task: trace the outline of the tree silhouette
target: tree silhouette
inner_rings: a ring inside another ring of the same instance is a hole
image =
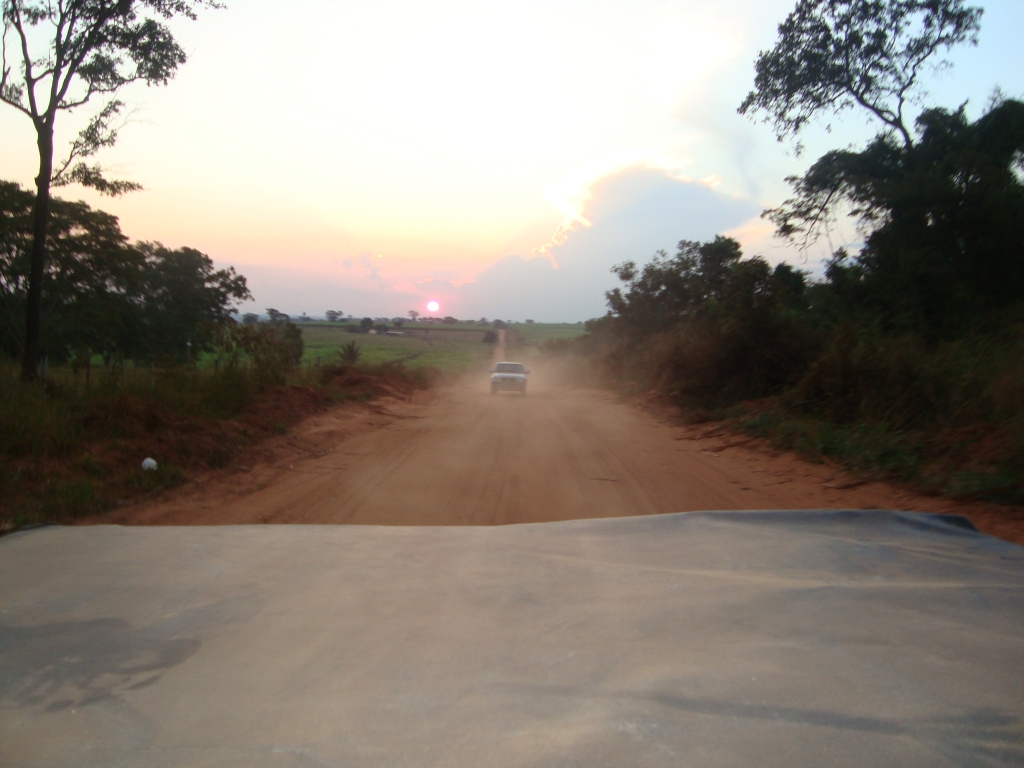
[[[907,147],[914,143],[906,122],[905,106],[915,98],[921,72],[935,53],[963,42],[976,44],[982,9],[965,5],[964,0],[799,0],[793,12],[778,26],[779,38],[773,50],[760,52],[755,65],[755,86],[737,110],[742,114],[764,112],[780,140],[795,136],[803,126],[820,112],[837,112],[860,106],[899,134]],[[930,65],[939,68],[949,65],[946,61]]]
[[[237,302],[250,298],[244,278],[231,269],[217,270],[208,256],[188,247],[172,250],[155,243],[129,243],[115,217],[82,203],[53,198],[51,207],[46,270],[43,274],[45,321],[41,335],[41,347],[52,361],[63,361],[75,354],[101,353],[107,360],[117,356],[146,360],[162,357],[184,358],[209,346],[216,329],[227,324]],[[34,194],[9,182],[0,182],[0,350],[13,356],[23,354],[24,323],[30,267]]]
[[[789,179],[796,195],[768,213],[780,235],[805,243],[813,240],[841,214],[848,211],[857,218],[866,237],[860,253],[853,258],[841,253],[830,264],[828,276],[849,306],[856,305],[891,324],[912,326],[925,336],[959,330],[992,311],[1014,304],[1024,295],[1024,241],[1019,228],[1024,216],[1024,187],[1019,176],[1024,155],[1024,102],[1008,100],[996,104],[975,122],[969,122],[963,110],[927,109],[917,121],[917,142],[906,148],[890,134],[877,137],[863,151],[833,150],[815,162],[802,177]]]
[[[219,7],[211,0],[0,0],[3,20],[2,57],[0,61],[0,99],[31,119],[36,132],[39,161],[33,217],[33,240],[27,302],[22,378],[30,381],[36,378],[41,327],[42,283],[46,260],[51,188],[77,182],[111,196],[139,189],[138,183],[107,179],[101,166],[83,161],[115,143],[119,126],[114,124],[125,105],[113,96],[125,85],[142,80],[149,85],[165,85],[187,57],[164,22],[178,15],[194,19],[199,7]],[[90,102],[94,96],[108,99],[72,143],[67,158],[54,166],[54,132],[57,113],[69,112]],[[17,52],[8,62],[8,36],[14,39]],[[46,39],[46,52],[33,50],[33,42]],[[19,59],[20,74],[12,72],[13,59]],[[46,34],[35,34],[34,28],[43,28]]]

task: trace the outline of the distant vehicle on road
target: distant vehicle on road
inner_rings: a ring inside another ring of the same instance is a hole
[[[490,389],[492,395],[505,390],[517,391],[522,395],[526,395],[527,377],[528,371],[523,364],[515,362],[497,362],[492,370]]]

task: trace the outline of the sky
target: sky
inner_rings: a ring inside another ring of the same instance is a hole
[[[197,21],[177,20],[172,26],[189,59],[166,87],[130,86],[121,95],[132,111],[116,145],[97,158],[117,177],[140,182],[145,190],[112,200],[73,186],[60,193],[114,213],[131,239],[196,248],[246,276],[254,297],[242,311],[277,310],[320,317],[328,308],[358,316],[401,316],[437,300],[440,315],[570,323],[605,314],[604,292],[619,284],[609,268],[628,259],[642,264],[661,248],[673,253],[678,240],[706,240],[720,233],[738,238],[746,253],[816,271],[831,247],[857,243],[856,229],[845,224],[812,251],[800,252],[775,239],[759,213],[786,198],[785,181],[830,148],[862,145],[879,127],[857,113],[808,129],[802,157],[776,141],[769,127],[735,113],[752,84],[755,55],[774,44],[777,24],[791,11],[795,0],[634,0],[452,1],[227,0],[226,9],[202,11]],[[926,104],[954,107],[966,101],[975,118],[997,86],[1008,96],[1024,97],[1024,69],[1019,53],[1024,7],[1020,0],[986,1],[979,47],[954,50],[952,70],[927,79]],[[37,161],[33,128],[26,117],[0,104],[0,178],[31,186]],[[86,107],[58,124],[58,146],[72,138],[91,112]]]

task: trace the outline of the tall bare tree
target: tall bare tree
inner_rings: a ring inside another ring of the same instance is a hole
[[[115,95],[124,86],[141,80],[149,85],[165,85],[187,58],[165,22],[179,15],[195,20],[198,8],[220,6],[215,0],[1,0],[3,26],[2,55],[0,62],[0,100],[26,115],[35,127],[39,161],[33,217],[33,240],[27,300],[22,379],[33,380],[37,375],[41,327],[42,285],[46,256],[51,188],[77,183],[114,196],[141,188],[136,182],[107,179],[101,166],[85,162],[101,149],[114,145],[124,104]],[[95,99],[104,102],[73,142],[65,158],[54,163],[54,132],[57,115],[83,106]]]

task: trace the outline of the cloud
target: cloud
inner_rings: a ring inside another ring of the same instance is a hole
[[[384,258],[382,254],[367,253],[360,253],[358,257],[360,263],[365,268],[367,277],[374,282],[383,287],[387,286],[386,280],[381,276],[379,262]]]
[[[619,284],[610,270],[613,265],[630,260],[645,264],[657,250],[674,251],[679,240],[708,240],[720,233],[732,232],[754,242],[765,235],[755,224],[760,208],[751,201],[718,192],[715,177],[697,181],[679,176],[677,172],[649,165],[634,165],[599,177],[583,190],[577,207],[549,241],[519,254],[506,255],[473,276],[439,265],[424,272],[408,261],[389,259],[369,250],[333,263],[333,270],[290,269],[252,265],[242,269],[260,303],[262,296],[274,296],[275,306],[295,314],[303,310],[315,315],[327,308],[342,309],[355,315],[400,316],[414,307],[425,314],[425,302],[436,299],[441,305],[440,315],[574,322],[605,314],[605,292]]]
[[[536,256],[507,255],[463,286],[448,286],[449,302],[461,316],[482,316],[545,321],[575,321],[601,315],[606,311],[604,293],[619,283],[610,271],[613,265],[631,260],[644,264],[658,250],[674,251],[679,240],[705,240],[744,224],[759,212],[759,207],[750,201],[715,192],[710,181],[699,182],[678,177],[661,168],[636,165],[598,179],[591,185],[585,206],[572,224],[558,232],[550,242],[535,250]]]

